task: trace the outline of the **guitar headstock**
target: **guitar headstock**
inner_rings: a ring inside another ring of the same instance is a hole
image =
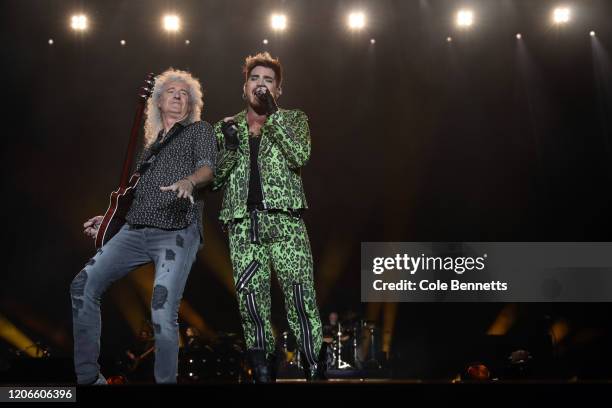
[[[152,94],[154,89],[155,81],[155,75],[154,73],[150,73],[146,75],[145,81],[143,87],[140,88],[139,92],[139,96],[142,100],[143,102],[147,100]]]

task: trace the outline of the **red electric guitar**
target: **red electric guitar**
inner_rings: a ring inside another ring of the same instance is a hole
[[[111,193],[110,198],[110,204],[100,224],[95,240],[95,246],[98,250],[111,239],[121,228],[125,222],[125,217],[132,203],[134,190],[140,178],[139,172],[137,171],[129,177],[133,162],[138,136],[147,99],[151,96],[154,86],[155,75],[151,73],[146,77],[144,86],[139,91],[139,100],[137,109],[133,123],[129,142],[122,170],[119,188]]]

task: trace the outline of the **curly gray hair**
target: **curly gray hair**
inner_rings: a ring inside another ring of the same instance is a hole
[[[166,83],[178,81],[185,83],[189,89],[189,112],[187,122],[192,123],[200,120],[203,103],[203,97],[201,85],[198,79],[192,76],[190,72],[170,68],[154,78],[155,84],[152,95],[147,102],[146,113],[146,117],[144,126],[145,132],[144,140],[147,147],[151,145],[156,139],[159,132],[163,127],[161,112],[158,105]]]

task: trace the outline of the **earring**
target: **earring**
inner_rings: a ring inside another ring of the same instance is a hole
[[[246,101],[247,99],[247,97],[245,93],[244,94],[244,90],[242,94],[242,99]]]

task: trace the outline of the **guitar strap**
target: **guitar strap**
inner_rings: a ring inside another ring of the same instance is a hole
[[[170,135],[160,142],[159,137],[151,146],[146,153],[147,155],[146,157],[138,167],[136,172],[142,177],[147,170],[148,170],[155,160],[163,148],[172,140],[178,137],[188,125],[184,126],[181,126],[180,129],[174,131]]]

